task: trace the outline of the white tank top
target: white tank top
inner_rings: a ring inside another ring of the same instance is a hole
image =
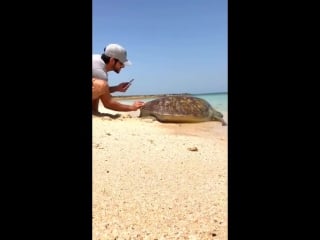
[[[106,71],[105,66],[106,65],[102,59],[100,54],[93,54],[92,57],[92,77],[98,78],[101,79],[108,81],[108,75]]]

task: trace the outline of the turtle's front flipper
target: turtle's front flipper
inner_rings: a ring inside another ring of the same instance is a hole
[[[222,124],[222,126],[226,126],[227,124],[224,119],[219,117],[215,117],[216,120],[221,122]]]

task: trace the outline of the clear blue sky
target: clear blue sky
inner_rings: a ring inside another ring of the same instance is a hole
[[[228,58],[227,60],[228,50],[227,0],[119,0],[115,1],[105,0],[93,0],[93,33],[93,53],[102,53],[105,46],[110,43],[117,43],[125,47],[132,65],[126,67],[118,74],[109,71],[109,84],[114,85],[134,78],[135,80],[125,94],[121,93],[116,95],[179,93],[192,93],[227,92],[228,86]]]

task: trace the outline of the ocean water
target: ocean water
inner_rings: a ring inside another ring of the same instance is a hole
[[[228,93],[205,93],[203,94],[193,94],[193,96],[197,97],[202,98],[210,103],[213,108],[219,111],[224,112],[228,112]]]

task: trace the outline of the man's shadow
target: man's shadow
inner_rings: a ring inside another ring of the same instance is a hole
[[[92,112],[92,115],[99,117],[109,117],[113,119],[116,119],[120,117],[122,115],[118,113],[116,114],[105,113],[97,112]]]

